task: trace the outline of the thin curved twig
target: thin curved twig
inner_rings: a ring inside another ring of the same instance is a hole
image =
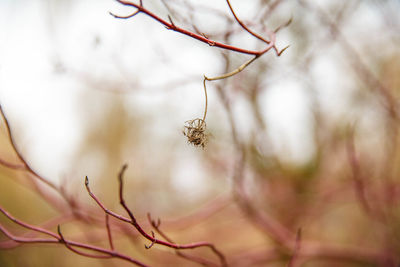
[[[220,265],[215,264],[215,263],[203,258],[187,254],[177,250],[176,252],[175,250],[176,255],[191,261],[196,262],[204,266],[211,266],[215,267]],[[147,217],[149,222],[155,231],[167,241],[171,243],[175,242],[170,238],[160,229],[161,221],[158,217],[157,221],[156,221],[151,218],[151,214],[149,213],[148,212]],[[226,262],[222,262],[222,266],[227,266],[227,262],[225,261]]]
[[[233,9],[229,0],[226,0],[226,1],[231,12],[235,19],[243,29],[253,36],[262,41],[266,43],[266,44],[270,44],[271,42],[271,41],[266,39],[260,35],[256,33],[250,29],[240,20],[236,14],[236,13]]]
[[[161,245],[175,249],[183,250],[188,249],[195,249],[201,247],[208,247],[220,260],[222,266],[226,266],[226,260],[224,254],[217,249],[212,243],[206,242],[196,242],[188,244],[179,244],[168,242],[158,239],[151,235],[146,232],[137,221],[135,217],[132,212],[126,204],[123,194],[124,183],[123,182],[123,175],[127,168],[127,164],[124,164],[120,171],[118,176],[119,184],[119,193],[120,203],[128,214],[129,218],[123,216],[111,211],[105,207],[99,199],[95,195],[91,190],[89,186],[89,180],[87,176],[85,179],[85,185],[87,190],[89,194],[95,201],[104,212],[114,217],[119,220],[130,224],[144,237],[150,241],[155,243]]]
[[[113,240],[112,237],[111,228],[109,222],[109,214],[107,213],[105,213],[105,218],[107,233],[108,238],[109,242],[109,243],[111,250],[114,250]]]
[[[213,77],[208,77],[204,75],[204,82],[205,80],[209,81],[212,81],[224,79],[231,77],[237,74],[243,70],[249,65],[253,62],[259,57],[257,56],[254,57],[243,64],[234,70],[225,74],[219,76]]]
[[[177,26],[171,21],[169,22],[163,19],[157,15],[145,8],[142,5],[127,1],[121,0],[115,0],[123,5],[130,6],[137,9],[134,13],[127,16],[118,16],[111,13],[115,18],[127,19],[139,13],[143,13],[157,21],[166,27],[167,29],[181,33],[190,37],[198,40],[209,45],[210,46],[217,47],[228,50],[240,53],[252,55],[257,55],[259,56],[265,53],[269,50],[264,49],[259,51],[253,50],[249,50],[215,41],[208,38],[205,35],[192,32]],[[277,49],[271,35],[271,41],[265,40],[268,44],[272,41],[274,43],[273,47],[277,50]],[[274,33],[271,34],[274,35]]]
[[[18,148],[14,139],[10,125],[8,120],[1,105],[0,106],[0,112],[3,120],[5,124],[8,137],[11,144],[18,158],[22,163],[24,167],[24,169],[33,175],[39,180],[47,185],[53,189],[59,192],[59,188],[53,183],[46,179],[41,176],[33,170],[22,155]],[[18,168],[22,169],[22,166]]]
[[[21,237],[13,235],[13,234],[0,224],[0,231],[11,240],[20,244],[41,244],[45,243],[52,244],[63,244],[69,249],[75,253],[87,257],[104,259],[105,258],[118,258],[132,263],[139,266],[145,267],[149,266],[124,254],[118,252],[87,244],[84,243],[66,240],[61,233],[59,226],[58,229],[58,235],[48,230],[29,224],[18,219],[0,207],[0,211],[10,220],[24,228],[31,230],[35,232],[44,234],[49,236],[52,238],[43,238]],[[106,255],[90,254],[76,250],[75,247],[101,253]]]

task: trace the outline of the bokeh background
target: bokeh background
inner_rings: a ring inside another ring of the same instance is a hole
[[[1,0],[0,5],[0,103],[9,121],[16,144],[30,166],[42,176],[58,185],[78,202],[100,212],[88,196],[84,186],[84,176],[90,177],[92,188],[108,207],[124,214],[119,206],[117,174],[125,162],[129,165],[126,175],[126,200],[140,222],[146,225],[146,212],[162,219],[165,231],[179,244],[203,240],[212,242],[223,251],[232,266],[286,266],[294,253],[257,220],[258,213],[270,216],[295,236],[298,229],[302,231],[300,245],[304,240],[305,254],[299,253],[298,264],[302,266],[394,266],[399,263],[400,243],[398,109],[400,82],[400,3],[396,0],[310,1],[265,0],[253,1],[231,1],[236,13],[249,27],[262,34],[293,21],[277,33],[276,42],[279,48],[291,45],[279,58],[272,51],[264,55],[239,74],[226,80],[209,83],[207,127],[211,137],[205,149],[190,146],[182,133],[184,122],[202,116],[204,108],[203,75],[216,76],[236,68],[251,57],[212,47],[169,30],[143,14],[127,20],[116,19],[107,12],[126,15],[135,10],[110,0],[67,1],[63,0]],[[68,218],[47,201],[38,193],[25,172],[0,166],[0,205],[25,221],[39,225],[57,218],[72,239],[107,246],[104,225],[91,225],[75,217]],[[170,15],[175,24],[190,30],[198,30],[213,39],[250,49],[261,50],[265,45],[243,30],[234,20],[225,1],[143,0],[145,7],[165,19]],[[118,260],[101,261],[76,255],[59,245],[24,245],[11,250],[0,250],[0,266],[125,266]],[[121,251],[154,266],[197,266],[176,256],[172,250],[156,246],[149,250],[142,248],[146,241],[133,231],[117,235],[115,244]],[[2,122],[0,158],[11,162],[18,162]],[[307,250],[308,241],[317,242],[316,248],[333,245],[355,256]],[[25,233],[2,216],[0,222],[16,233]],[[216,260],[208,250],[199,249],[192,253]],[[56,225],[49,224],[49,229],[56,230]],[[7,239],[0,235],[0,243]]]

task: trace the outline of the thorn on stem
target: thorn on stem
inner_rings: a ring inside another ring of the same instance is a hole
[[[168,15],[168,18],[172,26],[171,28],[176,28],[176,27],[170,15]]]
[[[154,246],[155,242],[156,242],[155,235],[153,231],[151,231],[151,232],[153,239],[151,244],[147,246],[146,244],[144,245],[146,249],[149,249]]]
[[[65,243],[65,240],[61,232],[61,227],[59,224],[57,227],[57,231],[60,237],[60,238],[59,242],[64,243]]]

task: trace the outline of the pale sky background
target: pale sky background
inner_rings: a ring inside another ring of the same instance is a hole
[[[165,130],[171,134],[181,135],[180,128],[183,122],[202,112],[203,96],[201,81],[202,74],[213,76],[219,74],[221,63],[214,48],[167,30],[159,24],[143,15],[139,15],[129,20],[118,20],[109,15],[109,11],[119,14],[128,14],[131,10],[111,0],[60,1],[59,6],[53,1],[31,0],[0,0],[0,101],[15,133],[18,145],[35,169],[56,180],[70,171],[69,163],[79,143],[83,129],[79,118],[84,109],[76,107],[81,104],[78,100],[88,89],[82,85],[82,76],[87,75],[95,80],[101,78],[102,82],[119,80],[129,93],[125,94],[135,109],[154,111],[160,114],[155,124],[163,124]],[[260,99],[265,103],[263,111],[269,126],[269,131],[276,151],[291,151],[285,155],[294,161],[305,161],[313,152],[309,92],[305,90],[302,79],[287,66],[296,48],[296,40],[289,40],[284,31],[278,37],[278,46],[292,45],[280,59],[273,59],[278,62],[273,71],[277,79]],[[324,108],[338,111],[345,110],[348,91],[352,84],[341,77],[346,75],[346,69],[341,69],[335,59],[336,51],[329,51],[314,64],[314,75],[321,78],[315,86],[319,91]],[[361,7],[355,12],[354,21],[349,23],[352,27],[345,29],[354,37],[368,35],[382,27],[382,22],[375,12],[367,7]],[[173,88],[169,91],[159,91],[157,87],[167,81],[182,80],[194,77],[194,81],[178,89]],[[246,103],[237,102],[233,105],[240,125],[249,124]],[[232,1],[243,18],[254,11],[248,1]],[[158,13],[164,10],[158,1],[145,1],[146,7]],[[218,98],[213,90],[209,90],[211,120]],[[177,176],[185,176],[197,165],[186,161],[187,170],[177,167]],[[205,16],[203,28],[218,27],[218,22]],[[213,2],[221,11],[228,12],[225,1],[202,1],[206,4]],[[237,40],[239,46],[250,47],[255,42],[252,38]],[[98,92],[90,92],[95,97],[104,98],[113,94],[100,88]],[[135,91],[137,84],[149,89]],[[238,60],[243,62],[248,58],[238,54]],[[56,68],[61,61],[66,72]],[[292,15],[290,10],[284,9],[288,18]],[[324,5],[330,1],[317,1]],[[164,107],[170,108],[167,115]]]

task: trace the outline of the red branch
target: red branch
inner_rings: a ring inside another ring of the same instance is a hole
[[[239,20],[228,1],[227,2],[233,15],[238,23],[248,32],[252,35],[266,43],[273,45],[268,45],[265,49],[257,51],[253,50],[249,50],[215,41],[208,38],[204,35],[189,31],[185,29],[178,27],[172,20],[170,16],[168,16],[169,22],[165,20],[143,7],[142,3],[138,4],[127,1],[121,0],[115,0],[123,5],[130,6],[136,8],[135,12],[127,16],[120,16],[110,13],[110,14],[116,18],[125,19],[131,18],[139,13],[143,13],[148,16],[157,21],[163,25],[168,29],[186,35],[190,37],[198,40],[211,46],[217,47],[228,50],[233,51],[240,53],[252,55],[259,57],[273,48],[276,52],[279,57],[282,52],[287,48],[280,51],[276,48],[275,43],[275,33],[273,32],[269,33],[271,40],[267,40],[249,29]]]
[[[191,255],[186,254],[176,250],[176,254],[181,257],[200,264],[204,266],[219,266],[216,264],[206,259],[199,257]],[[170,238],[160,229],[161,222],[160,218],[156,221],[151,218],[151,214],[149,213],[147,214],[148,220],[151,225],[159,235],[160,235],[166,240],[171,243],[175,242]],[[223,266],[227,266],[227,264],[224,260]]]
[[[15,223],[27,229],[50,236],[51,238],[45,238],[19,237],[14,235],[1,225],[0,226],[0,231],[10,239],[18,243],[23,244],[53,243],[54,244],[63,244],[74,253],[84,256],[94,258],[104,259],[105,258],[118,258],[132,263],[138,266],[146,267],[149,266],[128,256],[118,252],[91,245],[73,241],[67,240],[62,235],[59,226],[58,229],[58,236],[57,234],[47,230],[40,227],[35,226],[22,221],[16,218],[6,211],[0,206],[0,211],[9,219]],[[84,249],[100,253],[99,255],[95,254],[91,254],[77,250],[75,247]]]
[[[238,17],[233,9],[229,0],[226,0],[227,3],[231,12],[235,19],[243,29],[247,31],[250,34],[260,40],[268,44],[271,42],[267,40],[258,34],[249,29]]]
[[[9,140],[19,159],[23,164],[23,166],[11,164],[6,164],[2,161],[3,165],[4,165],[10,168],[17,169],[22,169],[27,171],[36,177],[36,178],[57,191],[59,191],[57,186],[53,183],[46,179],[45,179],[35,172],[26,161],[22,155],[19,151],[16,145],[16,143],[13,137],[9,122],[8,121],[7,117],[5,115],[1,105],[0,106],[0,112],[6,127],[7,132],[9,139]]]
[[[112,239],[111,228],[109,222],[109,214],[106,213],[105,216],[106,225],[107,233],[108,238],[111,250],[114,250],[113,240]]]
[[[5,114],[1,105],[0,106],[0,113],[5,125],[9,141],[21,164],[15,164],[9,163],[3,160],[0,160],[0,164],[11,169],[24,171],[28,173],[31,180],[38,193],[45,199],[55,208],[61,211],[65,209],[64,204],[60,200],[53,197],[47,192],[43,191],[38,182],[39,181],[47,186],[51,188],[55,191],[67,202],[70,207],[74,206],[75,202],[67,196],[66,192],[62,190],[55,184],[49,180],[40,175],[35,171],[31,167],[25,159],[22,154],[19,150],[14,138],[9,122]]]
[[[178,244],[171,242],[164,241],[156,238],[153,234],[148,234],[140,225],[137,221],[132,212],[126,204],[123,195],[123,189],[124,185],[123,180],[123,175],[127,167],[126,163],[122,168],[118,176],[119,184],[119,193],[120,203],[129,215],[129,219],[112,211],[106,208],[104,204],[97,198],[91,190],[89,186],[89,180],[87,176],[85,179],[85,185],[87,190],[89,194],[94,200],[103,210],[106,213],[121,221],[129,223],[134,226],[141,235],[145,238],[152,242],[152,244],[157,244],[161,245],[175,249],[193,249],[201,247],[208,247],[217,255],[220,260],[222,266],[227,266],[226,260],[224,255],[212,244],[208,242],[198,242],[187,244]]]

